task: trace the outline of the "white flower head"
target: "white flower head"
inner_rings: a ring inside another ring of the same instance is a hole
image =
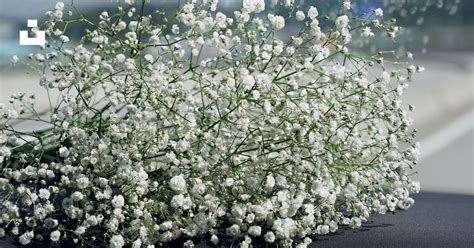
[[[219,238],[214,234],[212,235],[210,240],[212,244],[217,245],[219,242]]]
[[[19,242],[21,245],[25,245],[29,244],[34,237],[34,233],[33,231],[30,231],[26,232],[19,237]]]
[[[50,237],[51,241],[55,242],[59,240],[61,234],[59,230],[54,230],[56,231],[51,232]]]
[[[350,1],[344,1],[342,4],[343,9],[346,10],[346,11],[351,9],[352,7],[352,5]]]
[[[283,29],[285,25],[285,19],[281,16],[274,16],[273,14],[269,14],[268,17],[269,20],[273,27],[277,30]]]
[[[372,31],[370,27],[364,27],[362,30],[362,36],[367,37],[374,37],[374,33]]]
[[[319,14],[318,9],[315,7],[313,6],[312,5],[308,11],[308,17],[312,19],[316,19],[316,18]]]
[[[116,208],[122,208],[125,204],[125,200],[123,196],[121,195],[117,195],[113,197],[112,202],[111,202],[113,207]]]
[[[179,192],[185,192],[187,188],[187,186],[186,181],[183,175],[178,175],[176,176],[175,176],[170,180],[169,185],[172,190]]]
[[[349,23],[349,19],[347,15],[344,15],[340,16],[336,18],[336,23],[335,21],[336,26],[340,29],[346,28],[347,27]]]
[[[264,236],[265,241],[269,243],[273,243],[274,242],[276,238],[274,233],[272,231],[268,231],[270,232],[267,232]]]
[[[384,13],[382,9],[380,8],[376,8],[378,9],[374,9],[374,11],[373,11],[375,15],[375,16],[382,17]]]
[[[249,13],[253,12],[258,13],[259,13],[265,10],[265,0],[243,0],[243,9]]]
[[[112,248],[120,248],[124,247],[125,243],[125,241],[122,235],[113,235],[110,240],[109,243],[109,247]]]
[[[261,227],[259,226],[252,226],[248,229],[248,233],[253,236],[256,237],[260,236],[261,234]]]
[[[46,200],[49,199],[50,195],[50,193],[48,189],[40,189],[39,192],[39,197]]]
[[[305,15],[303,11],[300,10],[296,12],[296,20],[301,21],[303,21],[305,19]]]

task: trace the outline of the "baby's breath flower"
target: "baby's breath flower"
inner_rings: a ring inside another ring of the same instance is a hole
[[[305,15],[303,11],[300,10],[296,12],[296,20],[301,21],[303,21],[305,19]]]
[[[34,237],[34,233],[33,231],[30,231],[26,232],[19,237],[19,242],[21,245],[25,245],[29,244]]]
[[[112,248],[120,248],[124,246],[125,245],[125,241],[123,237],[120,235],[115,235],[110,238],[110,243],[109,247]]]
[[[312,6],[311,6],[308,11],[308,17],[312,19],[316,19],[316,18],[319,14],[319,12],[316,7]]]
[[[49,199],[50,195],[50,193],[48,189],[40,189],[39,192],[39,197],[46,200]]]
[[[374,33],[372,31],[370,27],[365,27],[363,30],[362,35],[365,37],[374,37]]]
[[[111,203],[114,208],[122,208],[125,204],[125,200],[123,196],[121,195],[116,195],[118,196],[114,196]]]
[[[256,237],[261,235],[261,227],[259,226],[253,226],[249,227],[248,233],[251,235]]]
[[[351,9],[352,7],[352,5],[350,1],[344,1],[342,4],[343,9],[346,10],[346,11]]]
[[[169,183],[171,189],[172,189],[178,192],[182,192],[186,191],[186,182],[183,176],[181,175],[177,175],[172,178]]]
[[[382,9],[380,8],[376,8],[378,9],[374,9],[374,11],[373,11],[375,15],[375,16],[382,17],[384,13]]]
[[[6,230],[26,245],[34,241],[75,242],[84,247],[93,243],[103,247],[142,247],[167,246],[173,239],[209,237],[213,244],[219,244],[219,239],[238,239],[242,247],[250,247],[256,238],[285,247],[306,247],[313,241],[307,236],[313,234],[324,235],[337,230],[339,224],[359,228],[372,214],[409,208],[415,202],[409,195],[420,190],[419,184],[408,177],[419,155],[419,145],[413,141],[412,122],[400,98],[415,73],[425,70],[422,66],[412,65],[412,53],[406,53],[407,62],[384,51],[369,54],[361,45],[377,50],[377,44],[371,39],[386,34],[393,39],[404,32],[378,8],[373,11],[374,18],[359,16],[357,12],[348,12],[357,2],[344,0],[332,10],[320,5],[321,14],[315,6],[303,7],[295,0],[244,0],[240,9],[231,14],[219,8],[217,0],[189,1],[168,13],[161,10],[149,11],[146,1],[127,0],[114,11],[102,12],[96,19],[76,18],[69,14],[72,8],[59,2],[48,12],[45,25],[51,47],[29,55],[29,66],[43,73],[39,84],[52,94],[49,112],[36,113],[35,97],[23,93],[15,94],[9,99],[12,109],[0,104],[0,165],[4,166],[0,174],[0,195],[4,196],[0,220],[0,238]],[[13,123],[29,119],[48,124],[46,129],[17,132]],[[82,39],[70,40],[72,22],[87,24]],[[194,247],[193,241],[187,240],[183,246]],[[383,6],[394,11],[395,2]],[[19,63],[19,57],[13,56],[12,63]],[[291,37],[281,37],[290,31]]]
[[[56,230],[52,232],[51,231],[50,237],[51,241],[55,242],[59,240],[61,234],[60,231]]]
[[[285,19],[281,16],[275,16],[271,14],[269,14],[268,17],[273,27],[278,30],[283,29],[285,25]]]
[[[265,10],[265,1],[263,0],[243,0],[243,9],[248,12],[250,13],[252,12],[259,13]]]
[[[210,241],[215,245],[217,245],[219,243],[219,239],[214,233],[211,237]]]

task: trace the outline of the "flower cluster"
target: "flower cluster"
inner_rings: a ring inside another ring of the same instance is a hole
[[[409,208],[414,202],[409,193],[419,192],[419,184],[409,178],[419,152],[419,145],[414,142],[415,130],[400,97],[414,73],[424,69],[411,63],[411,56],[401,57],[393,51],[380,51],[370,54],[359,48],[356,41],[383,37],[395,39],[400,29],[392,19],[385,21],[383,9],[376,8],[362,18],[353,13],[350,0],[341,1],[339,15],[332,18],[318,10],[318,6],[301,7],[292,0],[280,1],[244,0],[241,8],[230,14],[219,12],[217,0],[187,2],[173,14],[158,10],[150,13],[145,0],[137,7],[132,0],[118,7],[115,13],[102,12],[97,21],[91,21],[60,2],[47,15],[46,29],[48,42],[41,52],[29,56],[41,75],[41,83],[50,98],[50,109],[44,113],[35,109],[35,97],[20,93],[10,97],[11,107],[0,106],[0,234],[18,235],[20,244],[25,245],[35,240],[56,242],[71,240],[84,246],[97,245],[116,247],[151,247],[182,238],[188,240],[184,245],[190,248],[194,238],[207,237],[214,245],[230,240],[248,248],[256,240],[287,246],[305,247],[312,241],[308,236],[334,233],[341,224],[358,229],[372,214]],[[76,22],[89,26],[80,41],[74,43],[68,36]],[[13,124],[20,121],[47,125],[39,130],[23,130]]]

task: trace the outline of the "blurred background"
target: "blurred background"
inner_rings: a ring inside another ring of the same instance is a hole
[[[418,130],[418,138],[422,146],[422,154],[415,178],[421,182],[423,191],[474,194],[473,180],[474,176],[474,59],[474,0],[446,0],[444,6],[442,0],[426,1],[413,1],[415,6],[399,12],[391,12],[407,29],[407,34],[402,37],[401,45],[414,53],[415,61],[425,67],[425,72],[416,76],[403,98],[405,102],[417,106],[411,115],[415,120],[415,126]],[[26,19],[38,19],[40,24],[45,12],[54,8],[55,0],[0,0],[0,102],[6,103],[10,95],[21,91],[36,94],[39,104],[44,106],[48,103],[44,91],[39,85],[39,77],[35,74],[28,74],[24,67],[18,66],[13,67],[10,63],[11,56],[16,55],[21,59],[37,48],[18,45],[18,33],[20,29],[26,30]],[[104,9],[112,9],[117,0],[75,0],[74,4],[87,16],[98,16]],[[360,4],[354,6],[354,11],[362,11],[376,7],[383,6],[383,2],[398,2],[391,0],[359,0]],[[219,0],[219,9],[229,12],[239,6],[241,0]],[[153,5],[160,8],[174,8],[177,0],[151,0]],[[328,8],[340,1],[327,1],[305,0],[306,4],[324,5]],[[413,11],[418,2],[423,6],[428,2],[434,3],[424,9]],[[449,7],[449,2],[458,2],[457,7]],[[65,0],[69,4],[72,0]],[[389,46],[393,44],[380,44]]]

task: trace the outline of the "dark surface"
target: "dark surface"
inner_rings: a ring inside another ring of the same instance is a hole
[[[458,248],[469,247],[474,247],[474,196],[470,195],[443,194],[437,193],[421,193],[414,196],[415,200],[415,205],[407,211],[397,211],[396,214],[376,215],[372,217],[370,222],[365,224],[362,229],[356,230],[344,228],[339,230],[334,234],[313,238],[314,242],[310,246],[311,248],[322,247],[426,247],[454,247]],[[18,247],[10,237],[6,239],[0,239],[0,248],[9,248]],[[208,247],[204,241],[196,247]]]
[[[454,247],[458,248],[469,247],[474,247],[473,229],[474,223],[474,196],[470,195],[442,194],[438,193],[421,193],[414,196],[416,204],[406,211],[397,211],[395,214],[375,215],[371,218],[372,223],[367,223],[362,229],[356,230],[342,230],[331,236],[319,236],[310,247],[396,247]]]

